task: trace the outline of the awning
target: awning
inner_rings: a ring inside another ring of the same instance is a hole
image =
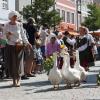
[[[79,33],[72,31],[74,32],[70,31],[69,30],[69,34],[72,35],[76,36],[81,35]]]
[[[64,22],[61,22],[59,26],[61,28],[59,29],[63,31],[66,30],[71,31],[75,31],[76,29],[76,28],[75,24],[68,23]]]
[[[90,31],[89,33],[93,35],[98,36],[100,37],[100,29],[96,31]]]

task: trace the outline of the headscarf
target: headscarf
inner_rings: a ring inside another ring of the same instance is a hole
[[[18,18],[19,13],[16,11],[11,11],[9,14],[8,18],[11,19],[12,17],[16,15]]]

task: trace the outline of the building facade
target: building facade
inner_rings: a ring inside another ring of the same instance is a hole
[[[0,12],[3,12],[1,13],[0,14],[0,24],[4,24],[7,20],[8,22],[8,14],[11,10],[15,10],[15,0],[0,0]]]
[[[76,29],[75,25],[76,27],[76,19],[75,21],[76,17],[76,7],[75,0],[56,0],[56,4],[55,7],[56,5],[56,10],[59,12],[60,16],[61,17],[63,22],[65,22],[63,26],[66,26],[63,28],[71,28]]]
[[[59,13],[60,13],[60,17],[61,16],[63,21],[69,23],[75,24],[75,20],[74,19],[76,10],[75,3],[74,1],[68,0],[56,0],[56,8]]]
[[[56,0],[56,8],[58,12],[59,12],[62,19],[62,20],[68,24],[69,24],[69,28],[70,26],[77,29],[78,31],[78,28],[83,21],[84,23],[85,17],[89,16],[88,15],[88,10],[87,5],[93,3],[93,0]]]
[[[100,5],[100,0],[93,0],[93,2]]]
[[[56,4],[55,2],[55,7],[58,12],[59,12],[60,16],[61,17],[63,22],[67,23],[67,27],[70,28],[68,27],[76,29],[76,27],[80,25],[80,23],[84,21],[85,17],[88,15],[87,10],[88,12],[87,5],[94,2],[93,1],[93,0],[55,0]],[[2,22],[6,20],[8,20],[8,14],[10,10],[22,11],[23,7],[30,4],[36,0],[0,0],[0,12],[3,12],[1,13],[0,14],[0,22]],[[81,14],[77,14],[77,9],[78,11],[80,9],[80,7],[79,9],[80,5],[75,4],[78,2],[76,1],[81,1],[81,10]],[[94,0],[95,3],[96,1],[99,2],[100,2],[100,0]],[[78,9],[77,8],[78,5]]]
[[[27,5],[29,5],[33,2],[35,1],[33,0],[16,0],[15,3],[16,7],[15,5],[15,10],[18,11],[22,11],[23,7]]]

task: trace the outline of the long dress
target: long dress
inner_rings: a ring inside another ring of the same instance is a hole
[[[93,43],[94,45],[95,43],[93,36],[90,34],[86,34],[86,36],[88,40],[88,49],[87,47],[88,53],[88,58],[89,66],[93,66],[94,64],[94,55],[93,48],[95,48],[96,44],[94,47]]]
[[[77,39],[77,45],[79,52],[80,64],[83,68],[84,67],[85,70],[87,70],[89,64],[88,59],[88,48],[87,50],[88,46],[88,39],[84,36],[82,37]]]
[[[23,28],[21,23],[17,22],[15,23],[17,24],[13,25],[9,23],[6,24],[4,28],[4,33],[7,38],[8,44],[7,42],[5,57],[6,55],[5,59],[6,67],[10,76],[14,79],[15,79],[19,78],[23,73],[24,75],[24,69],[23,58],[24,52],[23,47],[24,47],[23,43],[25,44],[29,43],[25,33],[24,32]],[[9,35],[9,39],[7,36],[8,32],[12,33]],[[17,43],[21,43],[20,44],[18,47]]]

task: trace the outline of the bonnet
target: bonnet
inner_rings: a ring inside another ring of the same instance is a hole
[[[16,15],[18,18],[19,13],[16,11],[11,11],[8,16],[9,20],[10,19],[14,16]]]

